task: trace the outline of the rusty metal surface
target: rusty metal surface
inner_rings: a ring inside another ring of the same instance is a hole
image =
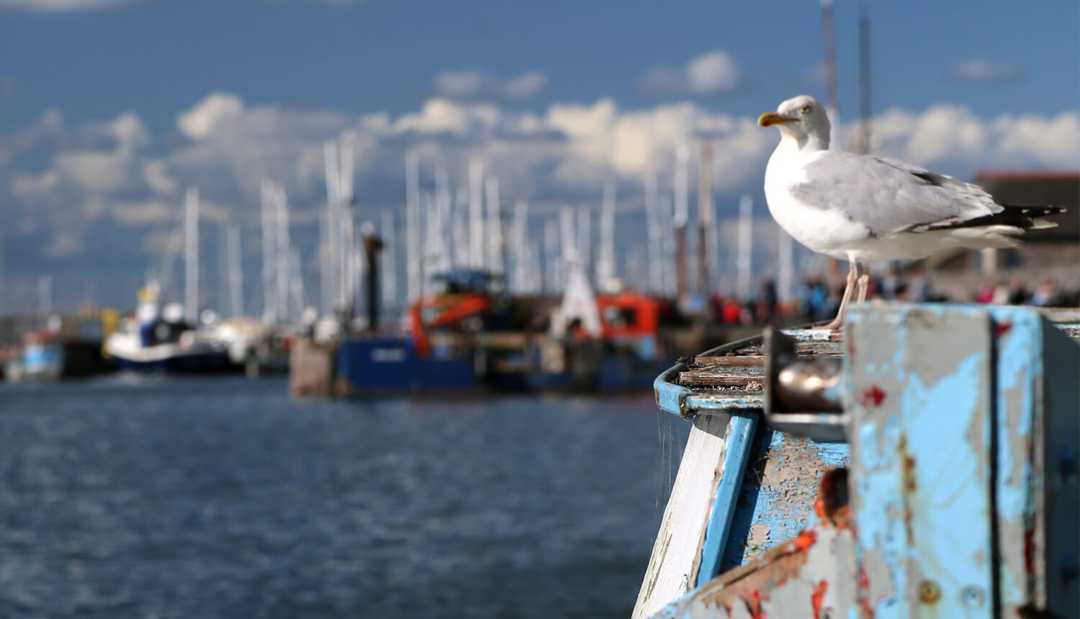
[[[852,615],[855,609],[855,558],[848,503],[846,469],[833,469],[822,479],[814,504],[820,521],[745,564],[725,573],[654,615],[654,619],[802,617],[817,619],[828,617],[840,618]]]

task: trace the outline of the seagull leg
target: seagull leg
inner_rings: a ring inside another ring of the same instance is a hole
[[[870,275],[864,273],[859,276],[857,281],[858,289],[856,300],[856,303],[861,304],[865,302],[867,297]]]
[[[849,270],[846,284],[837,315],[833,320],[823,328],[832,331],[839,330],[843,324],[846,312],[847,305],[851,298],[853,290],[856,288],[859,275],[859,268],[857,263],[853,260],[849,258]]]

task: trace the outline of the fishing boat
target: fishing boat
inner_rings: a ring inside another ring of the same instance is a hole
[[[139,303],[133,316],[122,320],[117,330],[105,338],[104,351],[122,370],[176,373],[212,373],[237,371],[241,366],[230,356],[229,343],[211,332],[184,320],[182,308],[177,304],[160,305],[158,284],[152,282],[139,292]]]
[[[1076,559],[1080,555],[1077,438],[1080,434],[1080,310],[1040,312],[1030,308],[944,305],[861,305],[850,313],[843,334],[817,329],[779,330],[704,352],[667,370],[654,381],[659,410],[693,424],[633,613],[634,618],[835,617],[1080,617],[1080,587]]]
[[[584,272],[576,262],[571,262],[567,285],[561,304],[553,310],[547,335],[532,339],[531,352],[532,367],[528,377],[530,386],[537,389],[606,392],[647,389],[659,372],[673,364],[680,355],[723,340],[729,333],[701,325],[696,327],[682,317],[672,302],[659,296],[630,291],[623,291],[595,294]]]
[[[336,352],[336,388],[340,393],[363,394],[389,391],[456,391],[491,388],[514,388],[523,384],[525,371],[525,336],[521,332],[514,302],[502,292],[500,278],[488,271],[459,269],[433,276],[436,292],[415,302],[408,313],[409,327],[408,333],[382,333],[375,329],[342,338]]]

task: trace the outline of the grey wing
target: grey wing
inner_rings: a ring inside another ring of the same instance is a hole
[[[792,187],[792,192],[803,202],[823,209],[838,210],[850,220],[862,224],[874,235],[958,226],[974,220],[985,220],[1004,210],[980,187],[892,159],[831,150],[807,166],[805,181]]]

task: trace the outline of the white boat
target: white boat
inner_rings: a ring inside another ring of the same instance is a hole
[[[159,303],[159,292],[156,282],[152,282],[139,293],[139,304],[134,316],[121,322],[120,329],[106,337],[104,346],[106,354],[112,358],[120,369],[185,373],[206,373],[236,371],[240,366],[231,358],[228,343],[215,336],[212,332],[184,322],[182,309],[177,305],[168,305],[161,309]]]

